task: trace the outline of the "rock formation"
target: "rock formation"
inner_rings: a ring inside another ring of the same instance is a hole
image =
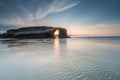
[[[55,27],[40,26],[35,26],[33,27],[27,27],[16,29],[11,29],[0,35],[1,38],[14,38],[27,39],[42,38],[55,38],[54,32],[57,30],[59,30],[59,34],[58,37],[61,38],[69,38],[69,36],[67,34],[67,30],[65,28]]]

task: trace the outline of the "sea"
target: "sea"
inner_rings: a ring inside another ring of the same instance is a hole
[[[120,37],[71,37],[73,38],[61,39],[57,38],[53,39],[0,39],[0,80],[120,80]]]

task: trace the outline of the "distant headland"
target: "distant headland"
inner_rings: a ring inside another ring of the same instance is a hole
[[[15,29],[11,29],[6,31],[5,33],[1,34],[0,33],[0,38],[11,38],[26,39],[30,39],[45,38],[55,38],[56,36],[55,34],[56,30],[60,32],[58,33],[60,34],[56,35],[60,38],[70,38],[67,34],[67,30],[65,28],[57,27],[42,26],[34,26],[30,27],[26,27]]]

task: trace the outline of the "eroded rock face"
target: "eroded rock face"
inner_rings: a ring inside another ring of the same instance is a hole
[[[0,35],[1,38],[15,38],[26,39],[41,38],[55,38],[54,32],[57,30],[59,30],[59,38],[69,38],[69,36],[67,34],[67,30],[64,28],[53,27],[41,26],[38,26],[34,27],[27,27],[16,29],[11,29],[7,31],[6,32],[6,33]]]

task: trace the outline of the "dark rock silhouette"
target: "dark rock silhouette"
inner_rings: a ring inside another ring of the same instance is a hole
[[[61,38],[69,38],[69,36],[67,34],[67,30],[64,28],[58,27],[54,27],[40,26],[36,26],[32,27],[27,27],[16,29],[11,29],[0,35],[1,38],[14,38],[27,39],[42,38],[55,38],[54,32],[57,30],[59,30],[59,34],[58,37]]]

